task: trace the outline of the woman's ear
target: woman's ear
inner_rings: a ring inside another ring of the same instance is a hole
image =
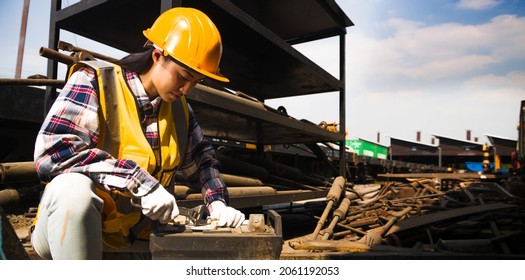
[[[152,55],[152,59],[154,63],[158,62],[159,60],[163,58],[163,56],[164,56],[162,51],[157,49],[154,49],[151,55]]]

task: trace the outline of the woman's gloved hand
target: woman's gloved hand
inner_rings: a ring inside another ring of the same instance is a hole
[[[159,185],[154,189],[150,192],[142,197],[141,198],[142,213],[147,216],[154,220],[158,220],[162,223],[165,224],[172,220],[179,215],[179,209],[176,202],[175,197],[168,192],[163,186]]]
[[[210,212],[210,218],[213,220],[218,220],[219,226],[238,227],[245,221],[245,215],[241,212],[231,207],[227,206],[221,201],[215,201],[210,204],[209,208]]]

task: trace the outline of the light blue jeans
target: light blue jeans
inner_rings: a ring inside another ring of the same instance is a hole
[[[101,259],[103,250],[101,213],[103,206],[103,200],[95,194],[96,184],[87,176],[77,173],[64,173],[56,177],[46,186],[40,202],[38,218],[31,238],[31,242],[34,250],[42,259],[65,259],[70,260],[93,259]]]

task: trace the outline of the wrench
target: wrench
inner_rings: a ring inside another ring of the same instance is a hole
[[[187,217],[196,226],[199,221],[203,221],[205,216],[207,215],[207,208],[202,204],[193,208],[179,207],[178,206],[179,211],[179,215],[180,215]],[[141,204],[140,197],[135,197],[130,199],[132,205],[135,207],[141,208]]]

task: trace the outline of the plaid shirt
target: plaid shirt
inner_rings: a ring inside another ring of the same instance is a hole
[[[98,87],[93,70],[86,68],[81,68],[70,77],[48,114],[38,134],[35,146],[34,157],[38,174],[42,181],[48,182],[59,174],[67,172],[78,172],[86,175],[109,190],[117,189],[125,192],[137,188],[136,196],[143,196],[159,184],[158,180],[143,169],[130,160],[115,158],[105,151],[96,148],[99,137],[99,102],[96,90]],[[208,203],[219,200],[226,203],[227,193],[224,183],[219,176],[219,163],[216,159],[213,148],[203,134],[189,105],[189,136],[186,153],[179,169],[185,178],[192,184],[203,187],[207,190],[205,198]],[[149,143],[154,151],[158,151],[159,147],[157,116],[162,101],[159,96],[153,100],[149,99],[137,74],[132,72],[124,72],[126,80],[137,101],[137,108],[140,115],[142,128]]]

